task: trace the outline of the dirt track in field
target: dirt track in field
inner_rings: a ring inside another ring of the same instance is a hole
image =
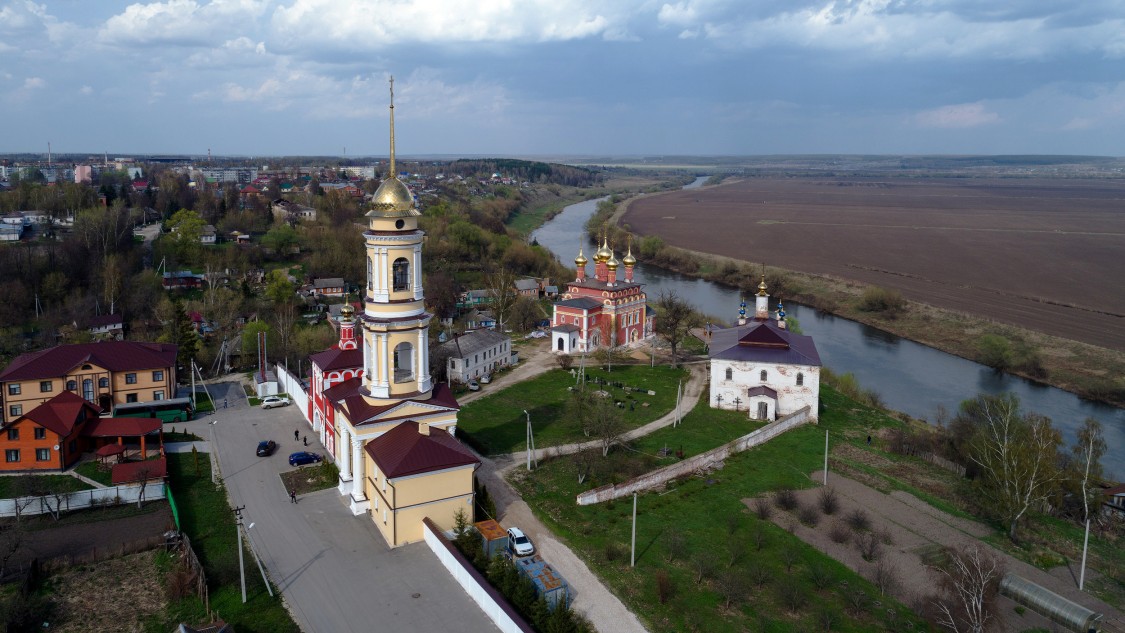
[[[984,179],[757,178],[706,189],[681,191],[633,201],[621,221],[640,235],[658,235],[670,245],[810,273],[823,274],[896,289],[911,299],[1108,348],[1125,351],[1125,180],[1039,179]]]

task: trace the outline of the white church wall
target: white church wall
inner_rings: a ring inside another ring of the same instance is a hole
[[[808,405],[815,416],[818,407],[820,367],[811,366],[732,361],[713,359],[711,363],[711,383],[709,401],[711,408],[747,410],[750,405],[746,394],[747,389],[758,386],[769,387],[777,392],[777,412],[771,411],[771,417],[786,415]],[[801,373],[802,385],[797,385],[797,373]],[[766,381],[761,380],[762,370],[766,371]],[[726,378],[728,367],[731,371],[731,379]]]

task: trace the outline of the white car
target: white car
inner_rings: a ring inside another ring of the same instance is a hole
[[[518,556],[528,556],[535,553],[535,549],[530,539],[517,527],[512,527],[507,530],[509,541],[508,548]]]
[[[263,398],[260,406],[264,409],[268,409],[287,406],[291,404],[291,400],[287,397],[281,396],[268,396]]]
[[[479,383],[475,380],[471,380],[467,382],[467,386],[470,391],[479,391],[481,387]]]
[[[482,384],[487,384],[491,383],[491,378],[490,374],[486,374],[482,376],[481,377],[479,381]]]

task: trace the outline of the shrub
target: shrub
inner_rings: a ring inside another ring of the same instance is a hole
[[[777,595],[780,603],[784,606],[792,613],[798,613],[807,604],[808,594],[804,586],[793,576],[784,576],[777,584]]]
[[[657,596],[660,604],[666,604],[669,599],[674,595],[674,584],[668,573],[664,570],[658,570],[655,576]]]
[[[615,541],[610,541],[605,543],[603,550],[604,559],[608,562],[613,562],[623,558],[628,555],[628,549],[623,545]]]
[[[800,560],[800,554],[796,547],[788,545],[781,551],[780,556],[782,562],[785,566],[787,573],[792,571],[793,566]]]
[[[856,509],[849,513],[845,519],[848,525],[853,531],[858,532],[869,530],[871,525],[870,520],[866,512],[860,509]]]
[[[808,568],[808,575],[813,584],[817,589],[822,590],[830,586],[833,582],[833,578],[827,566],[820,562],[815,562]]]
[[[753,561],[747,565],[745,572],[747,580],[753,584],[756,588],[760,588],[769,583],[774,574],[773,570],[758,561]]]
[[[798,519],[803,524],[810,527],[814,527],[818,524],[820,516],[815,506],[807,505],[802,505],[798,511]]]
[[[682,557],[686,551],[687,545],[687,538],[681,530],[674,528],[666,532],[664,540],[667,551],[667,561],[671,562],[678,558]]]
[[[772,515],[772,507],[767,499],[763,497],[760,497],[754,500],[754,510],[757,517],[762,520],[769,520]]]
[[[873,286],[867,288],[863,293],[857,307],[862,311],[871,312],[883,312],[892,315],[906,308],[906,301],[899,292],[889,289]]]
[[[767,544],[768,546],[768,540],[766,532],[760,525],[754,532],[752,536],[755,545],[756,551],[762,551]]]
[[[780,508],[786,511],[792,511],[798,507],[798,501],[795,492],[791,489],[786,488],[776,491],[774,494],[774,503]]]
[[[818,498],[818,504],[822,512],[826,515],[833,515],[839,510],[839,500],[834,489],[829,487],[825,487],[821,489]]]
[[[898,584],[898,577],[895,569],[887,560],[881,560],[877,565],[874,571],[872,582],[878,589],[881,595],[885,595],[894,591]]]
[[[846,543],[850,540],[851,532],[847,526],[839,521],[835,521],[829,530],[829,535],[833,542],[840,544]]]
[[[879,558],[881,554],[881,545],[878,536],[870,532],[864,532],[857,535],[856,540],[856,545],[864,560],[871,562]]]

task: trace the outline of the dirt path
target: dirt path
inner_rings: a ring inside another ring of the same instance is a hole
[[[923,557],[945,547],[955,548],[974,544],[982,546],[1003,562],[1005,569],[1104,615],[1107,622],[1122,623],[1122,615],[1117,609],[1078,589],[1074,583],[1027,564],[980,541],[992,531],[988,527],[976,522],[952,516],[902,491],[885,494],[866,485],[830,471],[828,485],[835,490],[840,502],[840,509],[833,517],[823,516],[815,528],[799,523],[793,513],[775,512],[772,521],[870,580],[878,563],[865,561],[854,542],[837,543],[829,536],[832,525],[855,510],[863,510],[871,519],[872,529],[878,532],[885,530],[887,534],[879,560],[886,561],[894,570],[898,583],[892,594],[906,605],[913,607],[919,601],[932,595],[936,578],[923,561]],[[1016,612],[1014,602],[1002,597],[998,610],[1002,630],[1014,633],[1037,627],[1055,630],[1050,622],[1029,610],[1022,615]],[[821,486],[796,492],[801,505],[817,507]],[[823,470],[809,475],[817,483],[822,482]],[[753,500],[746,498],[745,503],[753,510]]]

